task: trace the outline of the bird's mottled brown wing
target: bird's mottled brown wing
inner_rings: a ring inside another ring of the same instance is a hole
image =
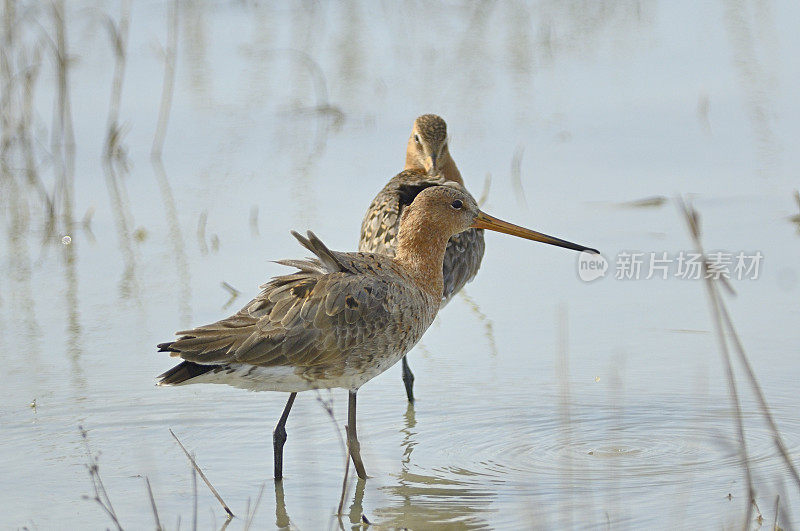
[[[258,366],[288,366],[298,368],[341,368],[348,361],[343,359],[341,353],[375,341],[377,336],[382,336],[404,317],[390,311],[388,302],[404,297],[403,290],[412,289],[402,282],[391,282],[395,274],[388,258],[354,253],[332,253],[337,261],[349,261],[349,267],[358,266],[358,270],[381,269],[387,273],[380,276],[357,271],[319,272],[327,267],[319,260],[293,262],[301,271],[275,278],[264,286],[261,293],[235,315],[215,323],[180,332],[178,340],[159,346],[185,360],[203,364],[245,363]]]

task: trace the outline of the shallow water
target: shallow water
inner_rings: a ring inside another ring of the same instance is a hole
[[[167,40],[167,4],[133,2],[119,116],[127,162],[112,174],[101,164],[115,61],[102,17],[120,18],[120,5],[93,2],[69,3],[66,19],[75,158],[71,222],[59,217],[55,241],[45,244],[44,210],[18,159],[9,158],[2,176],[0,290],[0,460],[0,528],[110,527],[111,521],[94,502],[80,426],[85,428],[105,486],[124,527],[153,526],[144,478],[149,477],[163,524],[191,527],[194,498],[190,466],[167,430],[174,430],[240,518],[263,490],[253,527],[338,528],[336,514],[345,464],[337,432],[345,422],[345,392],[302,393],[288,422],[283,485],[271,481],[271,432],[287,396],[214,386],[155,389],[154,377],[174,363],[153,347],[179,329],[216,320],[239,308],[268,277],[284,270],[268,260],[304,255],[288,230],[312,228],[332,249],[355,249],[362,212],[381,185],[399,170],[412,118],[433,111],[448,119],[452,153],[475,196],[492,175],[485,210],[499,217],[600,249],[611,264],[605,278],[587,284],[578,278],[578,257],[570,252],[490,233],[481,274],[445,309],[410,357],[418,402],[407,405],[397,366],[359,391],[359,435],[370,480],[349,485],[342,526],[362,518],[386,527],[541,528],[739,527],[747,499],[728,387],[702,282],[677,278],[615,280],[619,252],[677,253],[693,249],[686,227],[671,198],[685,193],[701,213],[704,244],[711,250],[764,255],[758,280],[731,280],[730,310],[793,460],[800,462],[798,291],[800,247],[795,199],[800,123],[797,6],[791,2],[657,3],[629,1],[602,7],[582,2],[496,3],[298,3],[282,8],[244,3],[180,2],[176,81],[161,168],[149,161],[163,81],[162,47]],[[737,373],[762,525],[771,526],[779,493],[782,528],[797,526],[799,496],[742,372]],[[59,190],[59,159],[50,156],[57,78],[50,52],[44,52],[33,101],[36,172],[47,190]],[[18,6],[17,38],[29,44],[54,30],[50,9]],[[198,485],[198,521],[201,528],[222,526],[224,514],[203,484]],[[232,303],[222,281],[242,292]],[[12,55],[20,69],[32,55]],[[321,406],[332,401],[336,423]]]

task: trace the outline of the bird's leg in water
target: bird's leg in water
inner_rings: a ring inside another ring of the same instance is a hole
[[[274,476],[275,480],[282,480],[283,448],[287,438],[285,427],[286,422],[296,396],[297,392],[291,392],[281,417],[273,433],[274,465]]]
[[[408,401],[414,403],[413,387],[414,381],[414,376],[409,367],[407,361],[406,356],[403,356],[402,361],[402,377],[407,395]]]
[[[360,454],[360,445],[357,437],[356,426],[356,396],[357,390],[349,390],[348,423],[346,429],[349,452],[359,478],[366,479],[367,477],[363,463]]]

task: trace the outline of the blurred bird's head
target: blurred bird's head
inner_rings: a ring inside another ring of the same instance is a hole
[[[426,114],[416,118],[407,146],[406,168],[423,170],[427,173],[432,175],[442,171],[444,164],[449,157],[447,131],[446,122],[439,116],[432,114]]]

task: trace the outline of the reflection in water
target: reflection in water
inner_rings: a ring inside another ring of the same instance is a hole
[[[248,105],[253,105],[258,107],[270,105],[281,87],[275,87],[276,76],[272,75],[275,65],[270,61],[266,61],[258,57],[259,53],[276,48],[274,41],[278,30],[275,26],[280,20],[267,8],[273,4],[264,3],[254,7],[252,15],[249,19],[251,36],[243,47],[243,56],[247,66],[245,74],[248,78],[246,100]]]
[[[190,326],[192,317],[190,304],[191,300],[191,286],[189,265],[182,233],[177,216],[177,208],[161,157],[152,157],[151,162],[159,187],[168,225],[168,234],[170,243],[172,247],[172,254],[177,272],[179,285],[178,296],[178,309],[181,321],[184,326]]]
[[[527,110],[532,102],[530,96],[530,88],[532,71],[535,65],[533,58],[533,51],[535,47],[532,42],[531,31],[533,27],[530,14],[530,4],[522,1],[515,1],[506,3],[507,11],[505,15],[509,30],[506,36],[506,46],[508,50],[509,66],[513,75],[514,88],[518,101],[530,103],[520,105],[516,114],[516,119],[523,124],[528,118]]]
[[[327,140],[332,130],[340,126],[343,119],[342,112],[328,102],[328,96],[327,85],[324,74],[318,64],[308,55],[291,49],[290,54],[297,59],[295,63],[298,68],[306,69],[313,74],[316,102],[316,107],[299,106],[295,110],[296,118],[290,122],[297,124],[298,128],[303,128],[298,118],[310,115],[314,122],[315,132],[309,152],[296,148],[291,151],[294,164],[292,194],[293,204],[298,206],[297,218],[301,224],[308,226],[314,225],[317,199],[312,178],[317,175],[317,169],[327,146]],[[307,136],[299,132],[293,138],[303,138]]]
[[[800,234],[800,213],[790,216],[789,220],[796,225],[797,233]],[[800,191],[794,189],[793,194],[798,210],[800,210]]]
[[[494,334],[494,325],[491,319],[482,312],[477,302],[471,297],[467,293],[465,288],[458,292],[461,298],[484,326],[485,334],[487,340],[489,344],[489,351],[492,357],[497,357],[497,349],[496,340]]]
[[[557,315],[558,347],[556,365],[556,374],[559,386],[559,414],[561,422],[559,433],[563,447],[568,448],[572,445],[572,423],[570,406],[571,402],[569,380],[568,321],[568,316],[566,306],[562,304],[558,306]],[[567,495],[560,502],[560,513],[565,519],[565,528],[573,528],[573,511],[574,505],[573,492],[570,486],[574,481],[574,476],[571,457],[570,453],[564,453],[562,461],[562,483],[561,487]]]
[[[274,481],[275,495],[275,527],[279,529],[290,529],[294,526],[287,510],[285,499],[283,481]],[[365,493],[366,480],[357,477],[353,499],[349,509],[348,517],[351,524],[361,524],[363,512],[363,501]],[[340,529],[342,526],[341,517],[339,519]]]
[[[107,124],[107,132],[105,148],[103,156],[103,165],[112,213],[114,217],[119,247],[122,253],[124,268],[120,284],[120,295],[125,299],[133,297],[139,300],[139,290],[136,275],[136,258],[133,246],[133,236],[132,232],[133,218],[124,181],[128,175],[129,167],[126,148],[122,143],[122,130],[119,124],[119,113],[126,63],[130,8],[128,2],[122,2],[120,19],[117,26],[109,19],[107,24],[115,59]]]
[[[536,14],[538,36],[535,63],[545,67],[551,67],[560,59],[570,56],[590,57],[596,54],[602,45],[609,44],[618,47],[641,30],[650,26],[654,18],[657,4],[640,0],[622,0],[610,3],[586,2],[582,0],[568,0],[564,1],[548,1],[537,5]]]
[[[415,411],[413,403],[409,402],[404,416],[405,420],[405,427],[401,430],[404,435],[402,444],[403,448],[403,456],[401,461],[403,469],[403,473],[408,473],[411,460],[411,455],[416,444],[414,440],[414,436],[416,432],[412,430],[416,427],[416,422]]]
[[[208,30],[207,23],[207,11],[211,5],[203,0],[187,0],[182,3],[182,15],[180,19],[184,41],[181,47],[188,73],[192,96],[193,94],[199,107],[207,105],[212,93],[208,77],[213,71],[208,65],[207,50],[208,46],[207,41]]]
[[[754,35],[754,29],[748,17],[748,6],[752,5],[756,12],[755,16],[763,22],[770,19],[766,14],[770,10],[761,2],[745,2],[741,0],[725,1],[725,28],[728,33],[734,58],[733,62],[745,95],[745,107],[755,138],[759,166],[758,170],[762,177],[769,177],[776,165],[780,147],[773,131],[774,112],[771,100],[771,87],[775,84],[774,76],[769,73],[759,60],[756,48],[758,43]]]
[[[482,485],[479,475],[469,470],[461,468],[444,468],[439,475],[428,475],[416,470],[410,458],[416,443],[416,418],[413,404],[409,403],[404,416],[406,426],[401,430],[404,436],[401,444],[403,448],[402,469],[398,477],[397,485],[389,485],[379,488],[390,495],[398,501],[386,507],[375,508],[375,512],[381,526],[415,529],[436,525],[456,525],[466,528],[487,528],[490,524],[479,515],[488,510],[494,496],[493,492]]]
[[[189,266],[185,245],[177,214],[177,208],[162,159],[162,154],[173,97],[179,21],[179,6],[177,1],[170,6],[167,24],[167,35],[164,58],[164,77],[157,125],[152,147],[150,159],[159,188],[167,219],[169,239],[172,247],[172,255],[175,261],[179,282],[178,309],[182,324],[187,327],[191,321],[191,288]]]
[[[519,207],[526,210],[528,209],[528,204],[522,183],[521,166],[524,150],[524,146],[518,145],[515,150],[512,158],[510,174],[512,188]]]
[[[339,5],[341,9],[337,42],[335,45],[337,49],[337,79],[341,88],[341,93],[346,96],[350,102],[358,101],[359,96],[363,94],[362,71],[365,65],[365,59],[363,55],[364,48],[361,43],[366,28],[362,27],[360,12],[360,2],[356,0],[347,0]]]
[[[284,494],[283,481],[274,481],[275,491],[275,507],[276,517],[275,524],[277,528],[282,529],[289,528],[291,521],[286,509]]]
[[[28,223],[27,210],[21,205],[25,200],[7,166],[5,155],[0,160],[0,189],[8,202],[8,212],[11,218],[7,231],[8,243],[8,267],[11,273],[0,281],[0,309],[4,303],[3,296],[9,294],[8,306],[11,316],[22,321],[22,333],[26,347],[27,362],[32,366],[33,374],[40,375],[42,370],[40,363],[40,351],[39,347],[41,331],[36,318],[35,303],[31,283],[31,262],[26,235]],[[0,321],[0,340],[5,335],[6,325]],[[10,347],[3,346],[3,351]],[[3,284],[9,285],[6,290]]]
[[[490,55],[483,43],[488,40],[488,24],[491,13],[495,6],[495,2],[476,2],[471,4],[472,10],[462,41],[459,45],[457,55],[457,62],[463,66],[462,70],[464,79],[459,85],[461,89],[461,104],[467,108],[473,109],[483,101],[483,96],[492,86],[493,80],[488,77],[492,74],[484,66],[492,62]]]
[[[427,526],[448,525],[456,525],[469,529],[486,528],[490,527],[488,520],[484,519],[480,514],[488,511],[495,493],[487,486],[480,487],[480,480],[475,473],[468,470],[451,468],[442,471],[441,476],[409,473],[402,474],[398,485],[382,487],[381,489],[396,498],[400,503],[378,508],[374,511],[380,520],[380,525],[395,528],[423,529]]]
[[[357,478],[353,501],[349,509],[349,518],[351,524],[360,524],[362,521],[362,516],[364,512],[363,507],[363,501],[365,490],[366,482],[367,481],[361,478]]]
[[[73,244],[62,246],[62,258],[64,262],[64,271],[66,287],[65,292],[65,300],[67,311],[67,353],[70,359],[73,384],[81,396],[85,393],[87,384],[80,361],[82,349],[81,327],[79,313],[76,246]]]
[[[632,128],[649,126],[637,115],[607,111],[640,101],[665,128],[682,112],[699,127],[697,150],[715,157],[711,118],[743,109],[751,131],[725,130],[726,146],[753,157],[760,173],[776,167],[783,135],[797,124],[777,121],[795,110],[769,80],[796,81],[796,71],[777,62],[797,47],[778,15],[787,5],[733,0],[701,23],[676,4],[625,0],[595,4],[584,0],[431,4],[351,1],[339,4],[300,0],[293,5],[177,0],[115,5],[110,48],[85,22],[98,11],[60,0],[44,3],[0,1],[3,46],[0,55],[0,233],[0,342],[16,361],[2,408],[4,433],[0,450],[18,477],[34,475],[49,480],[52,511],[24,503],[40,494],[21,481],[0,494],[13,497],[0,528],[55,527],[73,515],[75,452],[58,437],[78,416],[90,416],[111,452],[109,486],[136,528],[153,523],[143,497],[117,498],[129,477],[144,473],[162,483],[159,506],[172,516],[186,510],[185,501],[168,483],[178,474],[170,461],[139,457],[160,447],[159,430],[180,412],[203,405],[203,416],[180,417],[194,429],[241,434],[263,450],[265,434],[238,428],[261,418],[258,406],[219,389],[185,390],[181,401],[152,392],[149,379],[163,361],[144,353],[130,313],[139,309],[152,323],[169,317],[176,309],[153,303],[173,294],[184,324],[190,324],[190,264],[198,273],[242,266],[236,251],[213,255],[217,235],[204,236],[205,257],[192,246],[198,213],[213,215],[213,231],[238,230],[247,237],[246,210],[258,202],[249,215],[252,236],[272,234],[281,215],[324,229],[326,219],[355,205],[356,194],[338,194],[354,181],[349,156],[376,167],[384,147],[369,129],[405,123],[416,110],[462,115],[464,152],[473,151],[473,172],[496,167],[497,206],[514,209],[522,186],[536,204],[527,167],[542,151],[540,129],[559,133],[552,151],[567,163],[601,145],[593,134],[595,120],[607,125],[609,148],[626,150],[613,164],[647,169],[634,184],[601,167],[570,167],[576,181],[552,180],[556,195],[575,192],[588,208],[570,213],[570,222],[622,235],[644,215],[661,224],[670,172],[628,142]],[[436,333],[448,338],[480,325],[495,357],[488,361],[482,338],[457,362],[493,373],[477,392],[504,397],[487,407],[468,386],[451,387],[447,412],[397,411],[393,383],[384,396],[386,424],[371,433],[374,448],[394,450],[398,474],[357,483],[339,525],[360,525],[361,513],[387,527],[522,527],[526,525],[650,527],[733,521],[729,510],[740,501],[741,476],[729,410],[715,405],[715,391],[687,390],[688,397],[675,395],[686,352],[705,363],[707,333],[690,335],[682,345],[653,345],[625,361],[616,342],[647,343],[656,329],[701,330],[702,324],[686,321],[644,326],[620,308],[631,305],[621,285],[612,305],[585,306],[607,287],[557,286],[571,307],[570,349],[562,332],[556,359],[509,325],[508,305],[491,300],[485,280],[470,287],[493,321],[461,292],[477,319],[437,321]],[[797,495],[780,486],[786,470],[752,410],[745,412],[764,519],[791,525]],[[339,499],[339,470],[308,488],[290,490],[287,511],[282,484],[275,484],[275,527],[322,528],[332,515],[319,508],[318,499]],[[779,196],[724,215],[753,222],[741,234],[780,249],[756,221],[787,216],[800,228],[798,210],[786,211],[790,183],[778,181],[780,192],[753,189],[753,193]],[[790,454],[800,452],[800,432],[790,370],[764,381],[778,397]],[[657,99],[669,70],[712,77],[708,91],[678,102]],[[739,310],[762,324],[765,311],[793,310],[768,280],[751,288],[769,304]],[[99,187],[106,186],[110,204],[98,205],[97,242],[79,237],[75,212],[91,211]],[[133,241],[140,212],[164,216],[163,234],[138,247]],[[652,291],[652,320],[671,320],[675,305],[656,303],[679,285],[635,285]],[[123,292],[142,297],[142,309],[109,302],[103,274],[111,275],[111,292],[121,273]],[[222,492],[240,492],[243,481],[263,481],[264,467],[251,467],[241,476],[219,474]],[[745,196],[747,188],[712,170],[697,184],[700,195],[734,186]],[[727,50],[708,45],[697,61],[685,34],[728,36]],[[260,172],[264,161],[274,164],[267,194],[255,196],[243,176]],[[594,181],[594,169],[604,176],[603,217],[578,180]],[[515,289],[549,291],[543,283],[553,264],[537,261],[543,275],[520,277]],[[681,246],[666,227],[652,227],[642,244]],[[210,466],[239,465],[241,456],[223,441]],[[110,89],[110,108],[97,113],[89,88]],[[586,385],[597,364],[614,366],[619,375]],[[523,373],[516,360],[542,360],[544,378]],[[298,464],[298,476],[315,479],[320,469],[313,457]],[[519,151],[515,180],[509,182],[509,160],[515,145],[528,147],[524,162]],[[610,76],[594,88],[598,74],[633,69],[642,77]],[[785,336],[771,335],[769,345],[791,350],[789,325]],[[198,184],[198,164],[225,170]],[[162,201],[147,203],[152,170]],[[785,239],[796,229],[781,218],[774,233]],[[797,284],[790,254],[783,267],[791,286]],[[32,452],[43,457],[21,467],[13,461]],[[171,284],[147,274],[161,263]],[[660,348],[675,361],[652,361]],[[200,184],[225,196],[197,193]],[[557,327],[544,318],[544,338]],[[681,137],[684,130],[664,129],[665,136]],[[778,362],[764,353],[765,371]],[[151,139],[154,144],[150,170],[146,153]],[[158,108],[157,135],[149,135]],[[731,74],[739,87],[720,83]],[[103,170],[103,184],[89,178]],[[270,509],[259,513],[271,526]],[[106,524],[99,515],[88,526]],[[164,56],[149,51],[163,44]],[[28,404],[38,396],[35,415]],[[688,334],[670,334],[676,343]]]
[[[69,69],[70,65],[67,41],[66,16],[63,0],[53,4],[52,9],[56,47],[57,101],[57,112],[51,132],[51,149],[53,153],[57,187],[56,197],[60,197],[60,201],[56,201],[61,214],[63,234],[68,235],[70,230],[74,225],[74,189],[75,143],[70,98]],[[73,239],[72,243],[61,246],[65,287],[64,291],[67,317],[67,353],[71,362],[71,375],[75,389],[81,397],[85,392],[86,382],[80,362],[82,345],[79,312],[76,244]]]
[[[325,30],[325,20],[323,4],[315,0],[300,0],[293,5],[289,4],[285,5],[291,10],[285,15],[289,20],[289,27],[291,48],[306,54],[309,58],[317,55],[319,43],[318,35]],[[304,96],[308,82],[308,74],[301,69],[293,68],[288,71],[290,76],[288,80],[290,86],[295,87],[294,100],[289,104],[293,107],[300,107],[304,105]],[[264,17],[270,20],[270,24],[274,24],[276,12],[270,13]],[[275,49],[275,45],[262,47],[263,50]]]
[[[329,101],[327,81],[324,71],[316,60],[307,52],[297,49],[264,49],[257,47],[250,47],[244,55],[256,69],[263,69],[265,64],[281,64],[281,61],[289,61],[290,71],[295,78],[304,80],[310,78],[313,97],[313,104],[300,87],[305,87],[305,83],[298,82],[294,84],[293,105],[281,113],[284,123],[276,140],[281,147],[281,151],[292,158],[292,169],[290,173],[292,179],[291,202],[296,208],[296,217],[299,223],[308,226],[314,225],[315,213],[317,201],[314,179],[318,174],[319,163],[326,151],[328,139],[331,133],[339,130],[344,123],[344,114],[339,107]],[[314,135],[309,135],[309,119],[313,121]]]
[[[710,96],[706,93],[702,93],[698,96],[698,100],[696,108],[696,115],[701,127],[705,134],[710,135],[713,133],[709,115],[710,107]]]
[[[117,233],[118,245],[122,255],[124,267],[119,284],[120,296],[125,299],[138,296],[138,284],[136,276],[136,258],[133,246],[133,237],[131,229],[132,217],[123,179],[115,169],[112,161],[106,159],[103,165],[106,175],[106,181],[111,207],[115,220],[115,226]]]
[[[0,92],[0,166],[0,213],[5,214],[7,246],[3,253],[0,268],[7,268],[0,285],[0,306],[6,302],[13,320],[21,323],[21,333],[33,372],[40,376],[39,344],[42,331],[38,324],[32,282],[33,265],[30,252],[33,213],[39,208],[43,209],[44,225],[41,240],[45,245],[56,241],[56,218],[53,203],[41,179],[33,146],[41,139],[35,138],[33,100],[35,87],[41,66],[42,47],[40,43],[30,44],[26,39],[14,2],[5,4],[2,14],[2,50],[0,54],[0,82],[3,88]],[[54,21],[63,28],[63,15],[58,6],[53,6]],[[0,322],[0,338],[5,335],[6,326]]]

